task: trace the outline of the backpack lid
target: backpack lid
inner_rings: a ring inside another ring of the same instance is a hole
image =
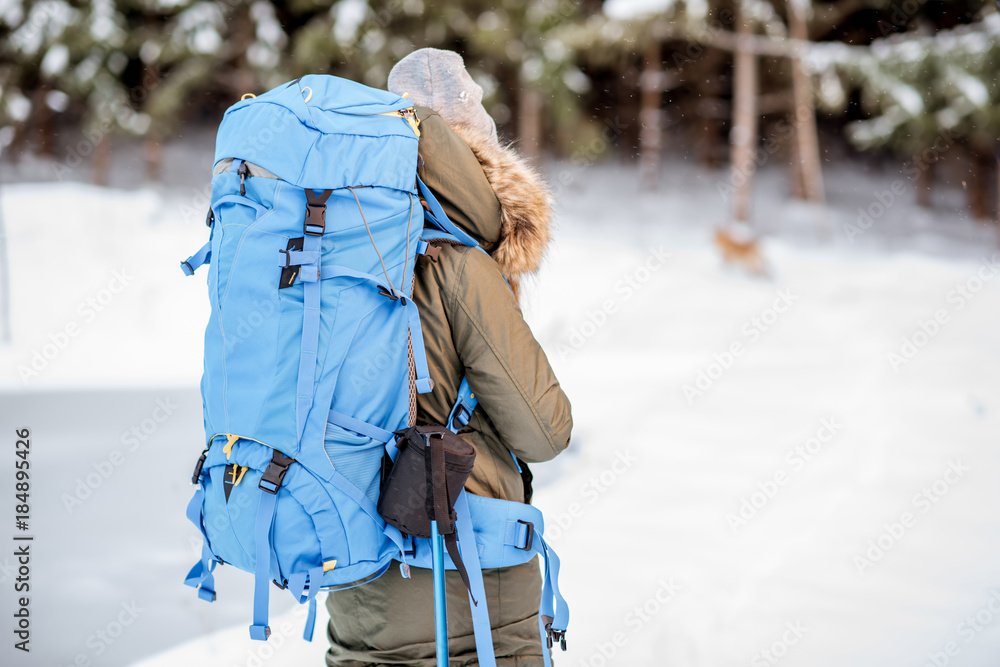
[[[308,75],[253,98],[241,100],[226,111],[217,136],[215,163],[227,158],[243,159],[269,170],[283,180],[302,188],[335,189],[351,186],[376,186],[414,192],[418,141],[415,131],[401,112],[412,108],[412,102],[394,94],[330,75]]]

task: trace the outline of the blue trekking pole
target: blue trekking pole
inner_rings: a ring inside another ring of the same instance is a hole
[[[438,531],[437,521],[431,520],[431,537],[433,569],[434,600],[437,667],[448,667],[449,661],[447,618],[445,587],[444,544],[443,538]]]

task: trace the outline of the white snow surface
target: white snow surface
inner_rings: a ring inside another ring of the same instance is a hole
[[[1000,283],[989,262],[997,260],[993,231],[963,218],[945,192],[932,212],[911,208],[912,187],[851,244],[845,230],[892,180],[850,168],[827,174],[829,213],[785,200],[783,172],[763,170],[755,212],[771,277],[755,280],[722,265],[710,241],[712,227],[727,220],[717,186],[727,175],[672,164],[658,193],[638,192],[634,169],[556,164],[549,177],[567,185],[558,192],[559,228],[542,273],[525,286],[524,311],[574,405],[575,430],[569,450],[553,462],[536,465],[536,503],[547,515],[546,538],[562,555],[562,589],[573,607],[567,654],[555,653],[557,665],[888,667],[935,664],[994,667],[1000,651],[999,488],[1000,376]],[[6,185],[0,195],[8,229],[13,285],[14,343],[0,350],[2,392],[89,391],[99,387],[194,387],[199,380],[201,336],[208,312],[203,273],[185,279],[176,265],[207,239],[195,193],[150,189],[123,191],[71,184]],[[275,613],[268,645],[249,641],[245,623],[189,639],[158,655],[127,658],[142,666],[322,665],[324,612],[311,645],[301,640],[303,609]],[[239,581],[249,589],[253,577],[231,573],[219,583],[220,602]],[[19,377],[35,353],[53,353],[36,376]],[[162,562],[182,561],[192,549],[179,538],[177,554],[158,554]],[[71,322],[79,332],[57,345]],[[904,336],[917,352],[906,360]]]

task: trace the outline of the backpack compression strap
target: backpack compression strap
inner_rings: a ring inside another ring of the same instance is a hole
[[[296,406],[297,439],[301,440],[308,415],[313,403],[315,373],[317,364],[318,346],[321,317],[320,311],[321,303],[321,272],[300,271],[299,279],[303,282],[303,319],[299,367],[297,381]],[[312,189],[306,188],[307,205],[303,225],[303,253],[321,253],[322,237],[325,232],[326,202],[333,190],[324,190],[318,197]]]
[[[487,604],[476,605],[476,598],[486,600],[479,550],[474,531],[467,493],[463,488],[455,502],[456,520],[455,524],[460,552],[467,563],[469,598],[478,658],[482,667],[496,667],[491,626]],[[543,588],[539,612],[539,621],[544,667],[551,667],[550,649],[557,640],[562,650],[566,650],[566,631],[569,619],[568,606],[558,587],[560,560],[539,533],[534,532],[532,522],[517,521],[518,527],[526,527],[525,546],[515,546],[519,550],[539,554],[544,560]],[[456,433],[466,424],[478,403],[466,377],[461,383],[458,398],[448,418],[447,428]],[[521,504],[475,497],[479,511],[496,511],[514,506],[529,507]],[[504,517],[497,515],[490,525],[510,525]],[[521,469],[515,455],[510,452],[520,473]]]

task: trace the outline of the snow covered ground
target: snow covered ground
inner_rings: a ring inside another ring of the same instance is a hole
[[[547,538],[563,555],[563,588],[574,609],[567,654],[555,656],[560,665],[891,667],[919,665],[995,667],[1000,650],[1000,484],[1000,347],[1000,268],[994,231],[951,212],[955,193],[944,192],[933,212],[911,208],[911,189],[877,211],[894,178],[845,167],[827,174],[830,214],[784,201],[782,172],[763,170],[755,216],[769,236],[764,245],[772,278],[754,280],[722,265],[710,243],[710,228],[726,218],[718,187],[726,175],[675,164],[666,169],[660,193],[637,192],[632,169],[551,165],[550,179],[559,185],[560,228],[544,272],[526,290],[525,311],[574,404],[576,426],[571,450],[554,462],[536,467],[536,503],[547,512]],[[184,279],[176,264],[204,242],[202,192],[176,189],[103,190],[76,184],[17,184],[0,191],[8,228],[14,290],[14,343],[0,349],[0,426],[5,434],[25,424],[36,431],[37,623],[30,660],[3,647],[2,664],[69,665],[80,656],[96,665],[319,665],[325,648],[322,630],[313,645],[301,641],[302,612],[274,595],[274,636],[267,645],[248,641],[250,575],[223,572],[216,605],[199,602],[179,582],[196,555],[182,513],[190,489],[183,479],[201,446],[197,395],[200,337],[207,311],[203,279]],[[117,449],[125,460],[78,508],[65,499]],[[98,637],[121,617],[133,620],[112,643]],[[872,212],[872,226],[855,235],[860,209]],[[157,399],[175,405],[168,420],[157,422]],[[145,436],[133,447],[124,436],[133,425]],[[4,615],[12,603],[9,582],[4,582]],[[126,607],[133,599],[142,611],[132,619]],[[8,474],[0,489],[9,498]]]

